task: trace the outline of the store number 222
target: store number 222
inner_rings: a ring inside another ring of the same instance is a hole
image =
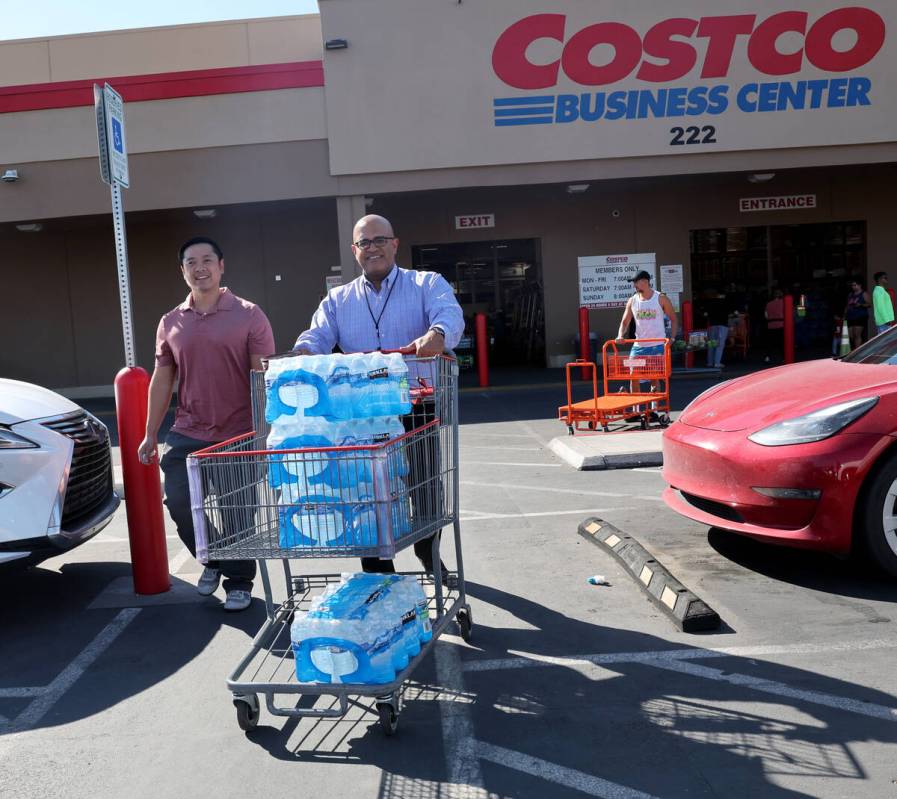
[[[716,127],[708,125],[702,127],[694,126],[690,126],[686,128],[678,127],[671,128],[670,133],[674,135],[669,145],[681,145],[710,144],[717,143],[716,134]]]

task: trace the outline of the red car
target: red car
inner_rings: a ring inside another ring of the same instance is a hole
[[[775,368],[719,384],[699,395],[664,433],[663,452],[664,501],[673,510],[696,521],[773,543],[843,553],[861,544],[885,570],[897,576],[897,328],[891,328],[840,360],[826,359]]]

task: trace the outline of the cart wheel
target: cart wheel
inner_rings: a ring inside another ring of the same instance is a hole
[[[387,702],[378,702],[377,707],[379,719],[379,724],[383,733],[387,736],[392,736],[396,732],[398,720],[397,714],[393,705]]]
[[[260,714],[257,696],[253,694],[245,697],[237,698],[233,698],[233,703],[236,709],[237,715],[237,721],[240,729],[246,732],[253,730],[257,726]]]
[[[574,434],[574,428],[572,425],[568,425],[568,435],[573,436]]]
[[[658,422],[661,428],[667,428],[671,423],[671,418],[666,414],[661,414],[658,419]]]
[[[296,577],[298,578],[293,578],[293,590],[295,594],[302,593],[306,591],[306,583],[305,579],[301,577]]]
[[[466,643],[470,643],[472,635],[472,614],[469,607],[458,611],[456,618],[458,624],[460,636]]]
[[[608,432],[609,432],[609,425],[605,423],[605,424],[602,425],[602,428],[605,433]]]
[[[643,430],[647,430],[648,428],[648,422],[646,418],[642,416],[640,423],[642,431]]]
[[[592,421],[588,422],[588,429],[591,430],[595,430],[596,428],[596,426],[595,422],[590,422]]]

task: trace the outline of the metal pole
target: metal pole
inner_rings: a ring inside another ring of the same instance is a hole
[[[689,335],[693,328],[694,323],[693,318],[693,305],[691,300],[686,300],[682,302],[682,325],[684,338],[687,346],[689,341]],[[694,357],[693,352],[686,351],[685,358],[685,368],[689,369],[693,368],[694,362]]]
[[[111,187],[111,196],[117,263],[119,289],[124,341],[125,361],[127,368],[136,366],[133,325],[131,314],[131,303],[127,245],[124,214],[120,186],[113,179]]]
[[[580,359],[587,361],[592,361],[591,345],[590,338],[590,328],[589,309],[585,307],[580,307],[579,311],[578,322],[580,345],[580,350],[579,355]],[[595,372],[583,366],[580,371],[580,376],[582,380],[586,380]]]
[[[488,338],[487,321],[485,313],[476,313],[475,320],[476,357],[479,383],[480,387],[488,387],[489,383],[488,350],[489,345]]]
[[[794,347],[794,312],[793,297],[790,293],[786,293],[783,299],[783,314],[784,318],[783,337],[783,363],[790,364],[794,363],[795,358]]]

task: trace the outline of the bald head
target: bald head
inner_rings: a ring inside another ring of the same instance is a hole
[[[353,252],[366,277],[379,289],[379,285],[392,269],[399,241],[394,236],[392,225],[386,218],[378,215],[366,215],[357,221],[353,229]],[[358,242],[364,242],[364,246],[358,246]]]

